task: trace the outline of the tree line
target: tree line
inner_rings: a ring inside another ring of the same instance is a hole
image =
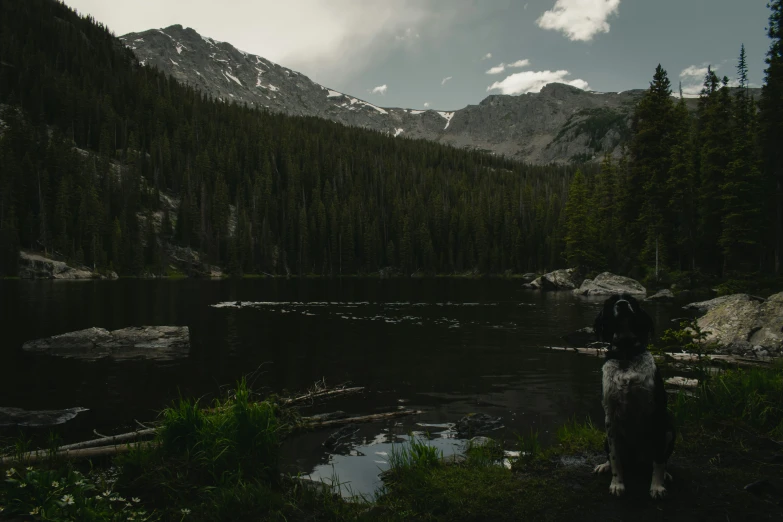
[[[682,96],[675,102],[667,73],[659,64],[647,91],[636,106],[632,121],[632,135],[626,151],[618,162],[607,156],[596,174],[577,173],[571,181],[564,216],[565,257],[568,263],[590,271],[608,269],[659,280],[662,272],[731,278],[763,273],[779,274],[783,241],[783,61],[781,45],[781,0],[770,3],[768,36],[773,40],[766,58],[765,82],[759,100],[750,94],[745,48],[740,49],[735,87],[728,77],[719,78],[711,67],[707,69],[695,114],[688,111]]]

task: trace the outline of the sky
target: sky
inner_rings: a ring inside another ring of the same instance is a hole
[[[751,86],[762,85],[765,54],[769,47],[766,0],[265,0],[65,0],[66,4],[108,26],[117,35],[178,24],[300,72],[323,85],[386,107],[457,109],[479,102],[490,94],[520,94],[539,91],[543,85],[556,81],[601,93],[647,87],[659,62],[667,71],[675,92],[680,81],[686,94],[697,95],[708,65],[734,81],[741,43],[746,48]]]

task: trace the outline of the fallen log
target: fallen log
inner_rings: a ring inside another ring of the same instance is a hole
[[[71,459],[91,458],[114,455],[130,451],[136,448],[149,446],[155,443],[152,441],[139,442],[121,445],[103,446],[93,448],[62,450],[55,453],[56,458]],[[47,459],[51,456],[51,452],[47,450],[37,450],[19,455],[13,456],[7,456],[0,459],[0,464],[21,463],[32,463]]]
[[[701,354],[701,361],[710,363],[723,362],[740,366],[768,366],[770,361],[740,357],[723,354]],[[604,356],[607,350],[604,348],[567,347],[547,346],[543,348],[555,351],[563,351],[594,356]],[[667,358],[671,358],[677,361],[699,362],[699,355],[690,353],[665,352],[662,356],[655,355],[656,359]]]
[[[425,412],[418,410],[400,410],[392,412],[350,417],[322,421],[307,417],[301,417],[302,427],[311,428],[316,428],[355,423],[359,423],[370,422],[410,415],[417,415]]]
[[[353,387],[349,388],[344,388],[320,390],[303,395],[298,397],[285,399],[283,400],[283,404],[287,406],[307,401],[325,398],[332,398],[341,395],[346,395],[363,391],[365,387]]]
[[[157,432],[157,428],[147,428],[147,429],[111,436],[107,436],[97,439],[70,444],[60,447],[58,451],[81,449],[103,446],[124,442],[138,438],[153,435]]]
[[[695,379],[678,376],[666,378],[665,384],[675,387],[686,388],[696,388],[700,385],[698,379]]]

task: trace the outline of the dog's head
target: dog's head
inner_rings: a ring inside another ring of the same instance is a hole
[[[610,296],[605,302],[594,323],[594,329],[599,341],[611,344],[607,356],[625,358],[644,351],[653,334],[654,328],[653,322],[649,315],[642,309],[637,299],[628,294]]]

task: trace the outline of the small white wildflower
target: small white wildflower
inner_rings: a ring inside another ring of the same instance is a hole
[[[67,505],[70,505],[74,504],[74,497],[71,495],[65,494],[61,499],[61,501]]]
[[[29,471],[33,471],[34,468],[32,466],[28,466],[26,469],[29,473]]]
[[[127,503],[126,502],[125,507],[132,507],[132,504],[131,503]]]
[[[80,480],[76,482],[75,483],[76,486],[81,486],[85,484],[85,482],[84,480]]]
[[[2,506],[0,506],[0,513],[1,513],[3,512],[5,508]]]
[[[35,515],[39,514],[40,510],[40,507],[37,507],[28,513],[31,515]]]
[[[126,519],[129,521],[134,521],[135,519],[134,517],[130,516]]]
[[[14,475],[16,471],[14,468],[11,468],[6,471],[6,476],[9,477],[13,476]]]
[[[111,495],[111,491],[109,490],[107,490],[102,493],[102,495],[105,497],[107,497]]]
[[[109,501],[113,502],[117,502],[118,501],[118,497],[112,497],[108,499],[110,500]]]
[[[138,503],[140,502],[140,498],[136,497],[132,497],[132,499],[131,499],[134,503]]]
[[[191,510],[187,508],[183,508],[182,507],[181,512],[183,515],[187,515],[190,514]]]
[[[59,483],[58,481],[53,481],[51,485],[53,486],[51,487],[58,488],[60,484]]]
[[[122,497],[118,497],[117,501],[120,502],[126,502],[126,499]]]
[[[95,500],[102,500],[103,497],[99,496],[101,495],[97,495],[93,498],[95,498]]]
[[[20,482],[19,485],[20,488],[24,488],[28,485],[26,483],[22,482]]]

